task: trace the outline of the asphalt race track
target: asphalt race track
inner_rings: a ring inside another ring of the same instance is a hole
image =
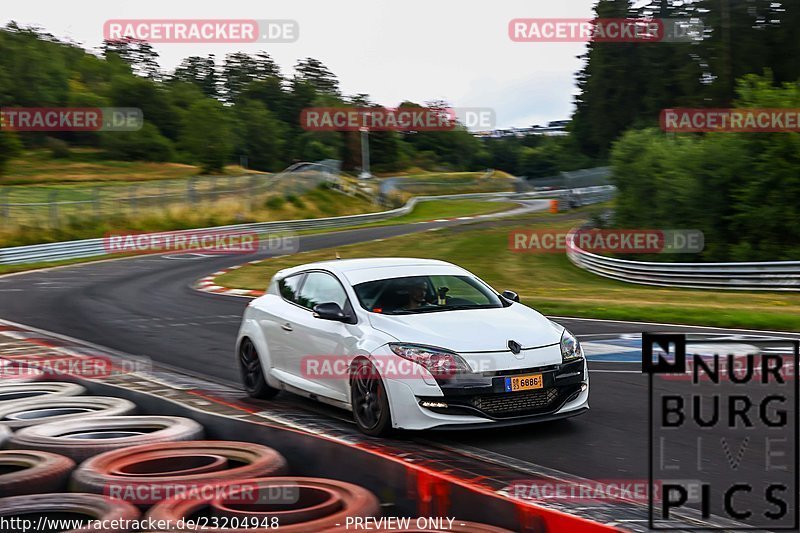
[[[208,294],[194,290],[190,284],[212,272],[264,256],[206,256],[186,255],[148,256],[86,264],[0,277],[0,318],[62,334],[130,354],[144,356],[186,372],[227,383],[238,383],[238,372],[234,362],[233,345],[246,298]],[[595,480],[647,480],[647,381],[636,358],[615,362],[591,359],[591,412],[575,419],[491,431],[429,432],[422,434],[403,434],[399,437],[437,446],[450,447],[464,453],[519,466],[520,470],[550,469]],[[556,319],[586,341],[598,341],[646,331],[677,331],[734,335],[754,332],[568,318]],[[456,220],[359,229],[299,237],[301,251],[328,248],[433,229],[465,222]],[[278,401],[300,409],[324,413],[347,426],[347,413],[283,394]],[[547,202],[535,201],[528,204],[527,210],[542,210]],[[687,429],[686,440],[697,436]],[[718,482],[730,481],[724,476]]]

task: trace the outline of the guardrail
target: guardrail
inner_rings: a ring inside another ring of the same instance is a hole
[[[600,276],[629,283],[657,286],[703,289],[762,291],[800,291],[800,261],[762,262],[694,263],[670,263],[635,261],[603,256],[582,250],[574,243],[574,232],[567,235],[567,254],[570,261],[579,268]]]
[[[524,193],[470,193],[464,194],[414,197],[401,207],[387,211],[335,217],[284,221],[260,222],[176,231],[170,231],[171,234],[190,233],[201,231],[243,231],[261,233],[272,233],[353,226],[366,223],[386,220],[410,213],[419,202],[446,199],[497,198],[525,199],[550,198],[569,199],[580,193],[582,205],[604,201],[611,198],[616,190],[612,187],[600,187],[585,191],[575,190],[559,190]],[[0,264],[20,264],[48,262],[108,255],[103,237],[74,241],[40,244],[0,249]]]

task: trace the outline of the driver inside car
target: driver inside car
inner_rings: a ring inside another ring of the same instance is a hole
[[[430,305],[426,298],[427,294],[427,286],[423,279],[411,279],[405,287],[403,287],[403,292],[407,293],[407,302],[400,308],[410,310]]]

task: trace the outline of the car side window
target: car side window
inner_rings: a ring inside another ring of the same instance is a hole
[[[341,284],[336,278],[329,274],[321,272],[311,272],[307,274],[306,279],[302,286],[298,299],[296,303],[311,310],[316,304],[335,302],[344,310],[347,303],[347,296]]]
[[[289,276],[278,281],[278,285],[279,291],[282,297],[290,302],[297,303],[298,297],[298,290],[304,274],[297,274],[295,275]]]

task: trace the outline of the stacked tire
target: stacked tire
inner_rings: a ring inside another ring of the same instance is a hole
[[[33,515],[60,519],[115,520],[119,528],[102,530],[107,533],[128,532],[124,524],[141,517],[172,524],[170,531],[196,531],[236,533],[272,533],[278,528],[285,533],[343,530],[348,518],[380,517],[380,502],[371,491],[353,484],[329,479],[289,476],[289,466],[282,455],[270,447],[246,442],[203,440],[204,428],[189,418],[137,414],[133,402],[117,398],[85,395],[85,387],[72,383],[48,382],[0,383],[0,452],[0,519],[25,519]],[[465,523],[450,531],[495,533],[505,531],[481,524]],[[83,533],[95,530],[83,527],[65,533]],[[206,517],[206,522],[198,523],[196,517]]]

